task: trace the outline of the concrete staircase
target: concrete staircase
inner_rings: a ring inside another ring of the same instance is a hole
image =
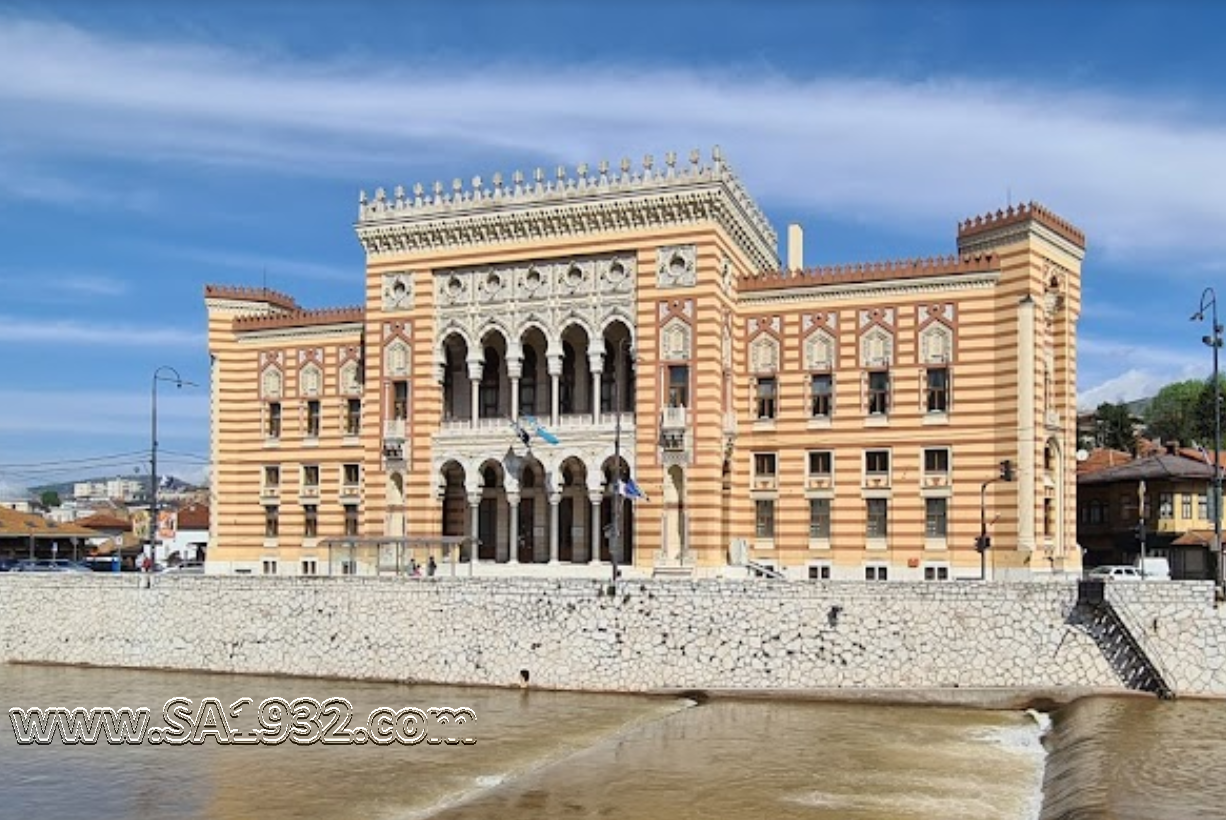
[[[1123,603],[1110,601],[1104,581],[1080,581],[1078,589],[1078,607],[1088,614],[1091,633],[1104,655],[1128,688],[1153,693],[1163,699],[1174,699],[1176,695],[1173,685],[1173,678],[1163,665],[1158,655],[1148,644],[1143,628]]]

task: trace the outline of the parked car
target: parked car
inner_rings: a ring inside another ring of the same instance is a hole
[[[1164,557],[1147,557],[1143,560],[1138,558],[1135,565],[1138,571],[1142,573],[1145,579],[1150,580],[1171,580],[1170,567],[1168,559]]]
[[[90,568],[82,564],[64,559],[21,560],[11,571],[18,572],[69,572],[76,573],[91,572]]]
[[[1142,581],[1143,577],[1138,569],[1132,566],[1114,565],[1104,565],[1091,569],[1086,576],[1091,580],[1105,580]]]
[[[18,559],[3,558],[5,559],[0,559],[0,572],[8,572],[16,569],[16,568],[20,562]]]
[[[174,574],[204,574],[204,564],[201,562],[185,562],[176,565],[168,566],[159,570],[160,572]]]

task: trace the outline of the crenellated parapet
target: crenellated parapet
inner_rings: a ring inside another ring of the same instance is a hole
[[[377,188],[372,198],[360,193],[357,233],[368,254],[403,253],[540,239],[673,227],[712,220],[724,227],[760,268],[777,267],[777,234],[716,146],[706,164],[698,150],[690,152],[688,165],[678,163],[676,154],[669,151],[661,168],[649,154],[637,168],[629,159],[623,159],[616,170],[603,160],[594,168],[582,163],[572,172],[560,165],[551,176],[540,167],[529,177],[517,170],[508,177],[496,172],[488,185],[481,177],[473,177],[468,186],[458,177],[448,186],[436,181],[429,188],[418,182],[410,192],[398,185],[389,196],[384,188]]]
[[[899,260],[853,263],[824,266],[792,271],[783,270],[750,274],[741,277],[739,287],[741,291],[759,291],[847,284],[989,272],[999,270],[999,261],[995,255],[989,253]]]
[[[246,302],[265,305],[269,307],[284,310],[296,310],[300,308],[294,299],[286,294],[271,289],[250,287],[223,285],[205,285],[205,299],[233,302]]]
[[[273,329],[308,327],[327,325],[361,323],[365,322],[365,309],[360,306],[349,306],[309,310],[301,309],[270,315],[252,315],[237,317],[233,324],[235,331],[249,331]]]
[[[1001,234],[1007,234],[1009,229],[1031,221],[1041,224],[1083,252],[1086,248],[1086,240],[1084,232],[1068,221],[1041,205],[1033,202],[1010,207],[970,218],[958,224],[957,236],[960,249],[969,250],[980,244],[977,240]]]

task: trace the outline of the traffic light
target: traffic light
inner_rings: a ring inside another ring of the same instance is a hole
[[[1014,480],[1014,473],[1013,462],[1009,459],[1005,459],[1000,462],[1000,479],[1004,481],[1010,482]]]
[[[981,553],[984,552],[991,547],[991,537],[985,535],[976,537],[975,550]]]
[[[1147,534],[1144,521],[1142,521],[1135,525],[1133,529],[1136,540],[1141,543],[1145,543]]]

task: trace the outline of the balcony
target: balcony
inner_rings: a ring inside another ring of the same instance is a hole
[[[299,495],[300,499],[319,499],[320,489],[318,485],[304,485],[300,488]]]
[[[925,473],[923,480],[923,486],[927,488],[937,488],[950,486],[949,477],[947,473]]]
[[[262,485],[260,489],[260,498],[264,501],[276,501],[279,497],[279,486],[271,485]]]
[[[343,502],[356,502],[360,500],[360,493],[361,489],[360,484],[352,483],[342,483],[340,490],[340,500]]]
[[[828,490],[832,488],[832,477],[829,475],[810,475],[806,481],[806,488],[812,490]]]
[[[888,473],[866,473],[864,480],[864,484],[865,488],[882,489],[890,487],[890,478]]]
[[[687,408],[683,406],[677,407],[664,407],[661,419],[661,429],[669,431],[678,430],[684,431],[687,426]]]
[[[384,436],[385,443],[391,440],[403,441],[406,437],[406,419],[391,419],[384,422]]]
[[[548,415],[535,416],[537,422],[558,438],[561,444],[580,446],[612,441],[619,426],[623,445],[634,437],[636,426],[635,414],[631,412],[620,413],[602,412],[593,421],[593,413],[562,413],[554,425]],[[468,419],[445,419],[433,437],[433,447],[451,450],[458,447],[463,450],[474,447],[483,451],[495,446],[504,451],[514,437],[509,417],[479,418],[475,429]],[[534,434],[532,440],[534,448],[540,440]],[[531,425],[524,425],[527,432],[532,433]]]

